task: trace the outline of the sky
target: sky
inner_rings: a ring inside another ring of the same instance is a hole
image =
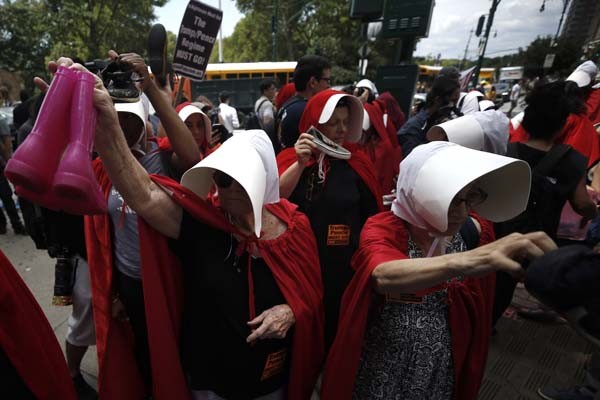
[[[155,14],[158,18],[158,22],[165,26],[167,31],[171,31],[177,34],[187,5],[189,0],[169,0],[166,5],[155,10]],[[235,0],[221,0],[222,9],[224,14],[222,24],[222,30],[223,37],[230,36],[233,32],[236,24],[243,16],[237,9],[235,5]],[[219,4],[219,0],[203,0],[202,2],[218,9]]]
[[[539,35],[554,35],[557,29],[564,0],[546,0],[544,13],[538,12],[543,0],[501,0],[497,10],[485,55],[492,57],[516,52],[518,47],[525,47]],[[470,30],[475,28],[480,15],[488,13],[492,0],[436,0],[428,38],[420,39],[414,56],[425,56],[429,54],[436,56],[440,52],[442,58],[462,58],[465,50]],[[164,25],[167,29],[177,34],[188,0],[170,0],[165,6],[157,9],[158,22]],[[223,38],[231,35],[237,22],[244,16],[237,10],[234,0],[221,0],[224,15],[222,27]],[[467,58],[474,60],[477,56],[478,38],[473,35],[470,44]],[[219,0],[203,0],[207,4],[218,8]]]

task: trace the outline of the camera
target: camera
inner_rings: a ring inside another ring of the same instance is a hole
[[[94,74],[98,74],[103,70],[105,69],[108,64],[109,64],[110,60],[95,59],[95,60],[87,62],[84,65],[90,72]]]

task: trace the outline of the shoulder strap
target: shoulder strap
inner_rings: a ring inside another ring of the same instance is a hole
[[[254,111],[258,114],[260,109],[264,103],[269,99],[266,98],[262,100],[255,109]]]
[[[564,144],[557,144],[543,157],[533,170],[532,172],[542,175],[548,174],[560,160],[571,148],[571,146]]]
[[[474,249],[478,246],[480,238],[480,234],[472,218],[469,216],[461,227],[459,232],[468,250]]]

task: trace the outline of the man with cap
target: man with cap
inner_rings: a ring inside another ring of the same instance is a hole
[[[230,98],[231,94],[228,92],[220,92],[219,99],[220,103],[218,107],[220,116],[223,122],[223,124],[229,133],[233,133],[234,130],[240,128],[240,124],[238,119],[237,110],[230,105]]]
[[[495,242],[491,221],[501,221],[519,214],[526,206],[530,181],[529,167],[522,161],[470,149],[448,142],[432,142],[418,147],[401,163],[396,195],[391,211],[379,213],[368,220],[363,229],[358,250],[353,259],[353,267],[356,271],[343,299],[338,334],[326,362],[323,378],[322,400],[394,398],[417,400],[426,397],[433,400],[473,400],[477,398],[483,376],[491,331],[491,313],[495,271],[504,270],[516,276],[523,276],[520,260],[537,257],[557,246],[543,233],[524,235],[516,234]]]
[[[148,174],[136,160],[121,131],[110,97],[98,79],[93,101],[98,112],[95,143],[108,174],[99,176],[104,189],[109,177],[132,211],[137,213],[148,338],[152,363],[153,399],[190,398],[189,384],[194,399],[252,398],[288,399],[305,399],[309,397],[318,375],[323,357],[322,322],[322,289],[315,241],[306,218],[291,204],[279,198],[276,163],[271,143],[263,131],[250,131],[229,140],[183,176],[183,186],[167,178]],[[128,334],[125,322],[110,317],[110,246],[92,246],[90,257],[100,260],[99,269],[106,272],[96,290],[103,299],[95,309],[104,337],[98,345],[100,367],[99,384],[108,399],[141,398],[144,394],[143,382],[128,347]],[[92,239],[102,243],[109,233],[104,225]],[[206,198],[216,184],[218,192],[214,202]],[[58,63],[72,65],[71,60],[63,58]],[[72,68],[85,69],[76,63]]]

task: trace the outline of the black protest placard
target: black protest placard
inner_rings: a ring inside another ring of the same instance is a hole
[[[193,80],[202,80],[221,24],[223,14],[221,10],[217,9],[195,0],[191,0],[188,4],[180,27],[175,50],[173,62],[173,69],[182,76],[186,77]]]

